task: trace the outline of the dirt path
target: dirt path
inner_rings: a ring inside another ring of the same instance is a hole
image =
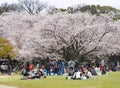
[[[0,88],[16,88],[18,87],[14,87],[8,86],[0,85]]]
[[[0,75],[0,78],[7,78],[11,76],[5,75]]]

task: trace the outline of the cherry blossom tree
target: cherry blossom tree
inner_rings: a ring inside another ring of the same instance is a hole
[[[55,54],[56,52],[62,55],[66,60],[75,59],[79,59],[86,58],[86,56],[91,54],[94,53],[98,52],[99,53],[100,51],[105,52],[103,51],[108,50],[108,48],[103,46],[110,45],[111,45],[111,47],[116,43],[117,39],[115,36],[115,33],[118,32],[118,31],[115,24],[111,18],[107,15],[99,15],[101,16],[92,15],[88,13],[84,13],[66,14],[61,14],[61,13],[53,16],[53,19],[46,21],[48,22],[45,26],[44,31],[44,35],[45,35],[49,36],[46,38],[53,38],[54,42],[51,46],[51,49]],[[113,40],[114,38],[114,42]],[[110,51],[112,51],[111,49]],[[95,54],[94,56],[96,56]]]
[[[57,58],[63,58],[67,60],[75,59],[77,60],[86,59],[90,59],[96,57],[104,58],[102,57],[104,56],[114,54],[119,54],[120,52],[120,36],[120,27],[119,25],[120,21],[113,21],[112,18],[105,14],[104,15],[102,14],[98,16],[94,15],[92,15],[89,13],[80,13],[80,12],[72,14],[64,13],[58,13],[51,15],[46,15],[42,16],[38,15],[30,15],[25,13],[21,13],[14,12],[10,13],[5,13],[0,16],[0,21],[1,19],[0,26],[0,33],[2,37],[6,38],[12,42],[15,47],[15,49],[19,52],[19,56],[17,56],[21,59],[25,59],[27,61],[34,59],[44,59],[48,56],[52,55],[56,57]]]
[[[35,24],[37,20],[36,17],[28,15],[29,14],[17,13],[6,13],[2,14],[0,18],[2,22],[0,24],[1,25],[0,30],[3,31],[2,34],[3,37],[8,39],[14,44],[15,48],[19,53],[20,57],[22,56],[23,58],[25,54],[30,56],[33,54],[31,54],[33,49],[33,45],[34,46],[32,41],[34,40],[34,37],[36,37],[36,33],[33,27],[34,27],[34,22]],[[28,59],[30,59],[29,57]]]

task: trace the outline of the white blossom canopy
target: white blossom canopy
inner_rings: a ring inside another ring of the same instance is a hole
[[[12,42],[15,47],[15,48],[19,53],[19,57],[23,57],[27,60],[29,60],[40,57],[40,58],[44,59],[48,54],[46,53],[51,53],[50,51],[56,55],[56,52],[58,55],[58,51],[62,50],[64,46],[65,47],[69,47],[73,46],[72,48],[73,52],[79,55],[86,55],[90,54],[94,56],[108,55],[111,54],[119,54],[120,52],[120,21],[113,21],[112,18],[105,14],[100,16],[92,15],[88,13],[76,13],[72,14],[64,13],[57,13],[52,15],[48,15],[40,16],[29,15],[25,13],[10,12],[8,13],[3,13],[0,17],[0,35],[8,39]],[[60,51],[63,52],[65,51]]]

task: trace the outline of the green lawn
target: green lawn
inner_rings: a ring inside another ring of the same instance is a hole
[[[0,78],[0,84],[5,85],[15,86],[21,88],[120,88],[120,72],[111,72],[110,75],[106,75],[97,77],[97,79],[80,80],[67,80],[66,81],[65,76],[51,76],[50,78],[50,76],[45,79],[41,79],[29,80],[21,80],[19,79],[23,76],[17,76],[19,75],[9,77],[7,78]]]

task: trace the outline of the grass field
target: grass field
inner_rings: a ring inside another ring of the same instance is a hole
[[[4,85],[15,86],[19,88],[120,88],[120,72],[111,72],[110,75],[107,75],[99,76],[95,79],[81,80],[67,80],[66,81],[65,76],[50,76],[45,79],[41,79],[27,80],[21,80],[19,79],[23,76],[20,76],[16,75],[5,78],[0,78],[0,84]]]

